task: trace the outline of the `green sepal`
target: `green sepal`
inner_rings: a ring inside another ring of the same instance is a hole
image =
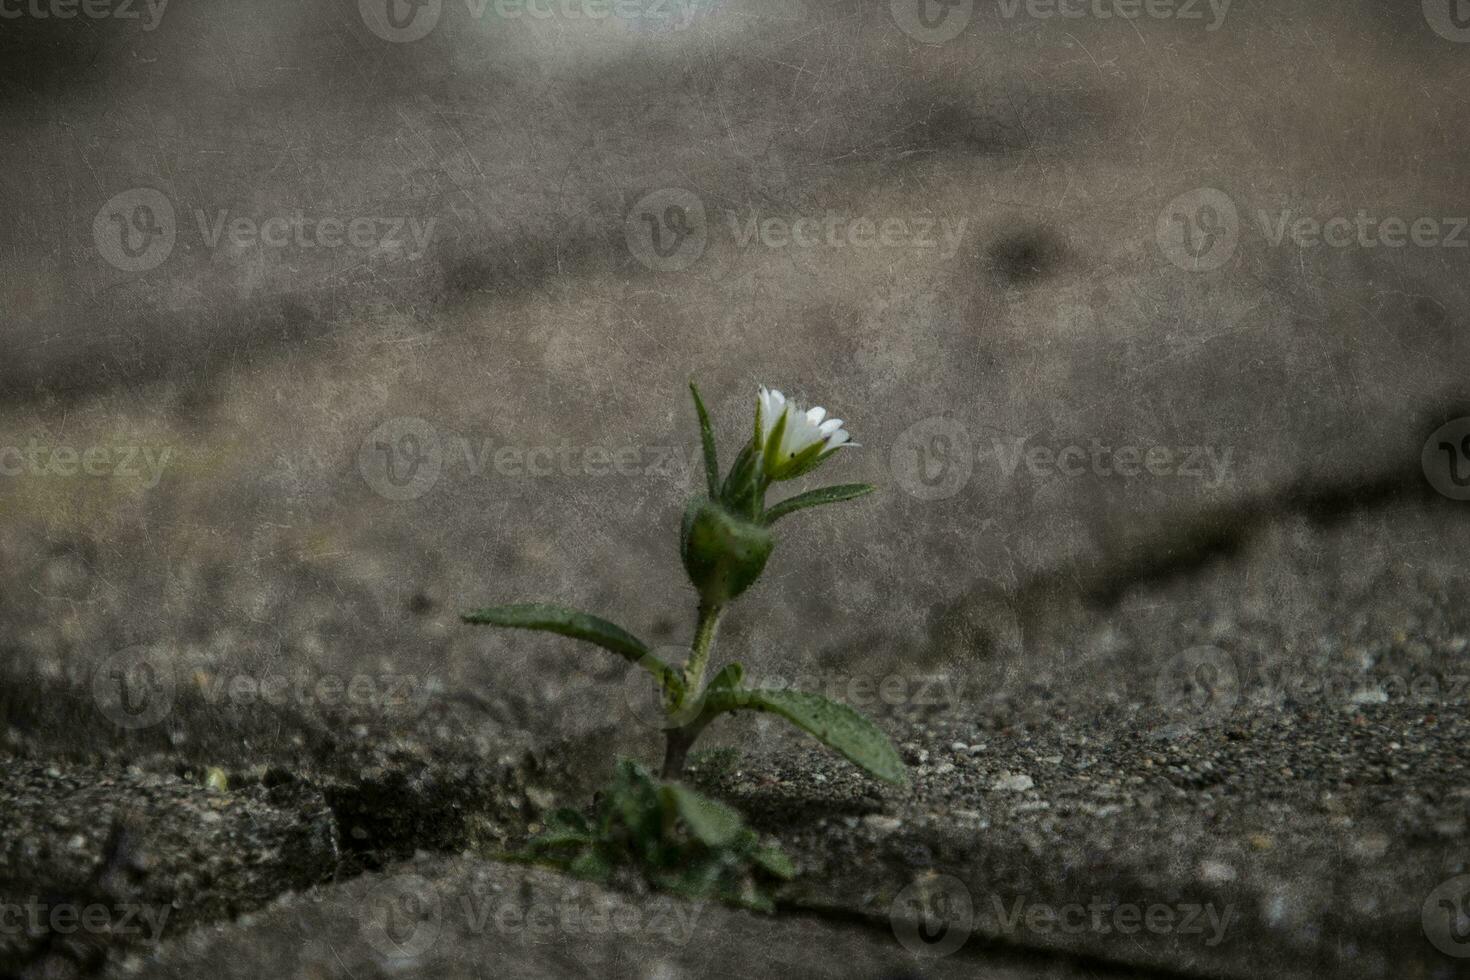
[[[715,442],[712,426],[708,412],[695,383],[691,380],[689,384],[699,421],[708,492],[711,498],[717,497],[720,491],[719,472]]]
[[[743,516],[751,520],[758,520],[762,512],[765,488],[761,453],[758,445],[753,441],[743,446],[721,488],[718,498],[731,513]]]
[[[782,411],[780,416],[774,424],[770,433],[764,440],[760,447],[763,471],[772,479],[776,479],[775,475],[780,462],[778,458],[779,451],[789,419],[790,409],[789,403]]]

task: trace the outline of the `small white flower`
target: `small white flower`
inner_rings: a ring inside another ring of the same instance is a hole
[[[808,471],[842,446],[853,445],[841,419],[827,417],[827,411],[819,406],[803,411],[799,405],[788,399],[778,390],[768,390],[763,386],[759,389],[757,409],[757,440],[764,456],[767,476],[773,480],[789,479]]]

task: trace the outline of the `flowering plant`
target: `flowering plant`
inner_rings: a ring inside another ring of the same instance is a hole
[[[771,528],[780,519],[803,509],[861,497],[874,489],[866,484],[835,485],[798,494],[767,507],[766,495],[773,483],[788,481],[811,472],[843,448],[853,446],[841,419],[829,418],[821,406],[804,410],[777,390],[759,389],[753,433],[721,480],[712,425],[696,385],[689,384],[700,426],[707,492],[691,500],[682,520],[680,557],[698,596],[698,621],[687,662],[678,670],[656,657],[641,640],[607,620],[556,605],[514,604],[478,610],[461,617],[468,623],[549,631],[598,645],[645,669],[657,684],[667,721],[663,779],[679,779],[690,747],[706,727],[721,714],[742,710],[765,711],[787,719],[877,778],[901,785],[906,779],[902,762],[886,734],[852,708],[810,692],[745,686],[742,665],[729,662],[703,685],[720,620],[728,604],[756,583],[776,543]]]

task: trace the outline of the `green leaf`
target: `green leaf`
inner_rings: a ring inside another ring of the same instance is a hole
[[[703,844],[712,847],[721,847],[733,841],[743,828],[741,814],[726,805],[678,784],[670,783],[660,787],[666,804],[682,819],[692,835]]]
[[[590,832],[590,828],[584,815],[577,810],[567,807],[561,807],[551,812],[545,819],[545,825],[548,832],[558,832],[586,834]]]
[[[676,672],[652,654],[643,642],[618,626],[604,619],[563,607],[548,604],[524,603],[485,608],[462,615],[462,620],[469,624],[486,625],[547,631],[592,643],[621,656],[653,674],[668,689],[681,694],[683,685]]]
[[[600,854],[595,849],[588,849],[571,861],[567,869],[571,874],[586,879],[601,882],[607,881],[612,875],[613,867],[606,857]]]
[[[540,855],[548,851],[566,847],[585,847],[596,843],[596,838],[588,833],[581,833],[570,831],[555,831],[540,835],[528,842],[528,846],[532,854]]]
[[[899,785],[906,785],[907,777],[902,761],[887,735],[865,717],[846,705],[829,700],[815,693],[801,691],[726,688],[708,690],[705,695],[705,712],[711,715],[726,711],[745,710],[767,711],[787,719],[877,778]]]
[[[715,499],[719,494],[719,474],[714,436],[709,415],[695,383],[691,380],[689,385],[699,420],[709,497]]]
[[[858,498],[872,492],[876,488],[867,484],[847,484],[821,488],[796,495],[780,502],[767,510],[764,523],[769,526],[782,517],[806,508]]]
[[[615,767],[614,777],[605,796],[603,832],[606,836],[617,823],[626,828],[642,849],[647,851],[654,847],[662,836],[662,812],[657,784],[647,770],[633,760],[620,759]]]
[[[756,864],[771,875],[788,881],[794,879],[796,875],[796,869],[789,857],[775,847],[760,847],[753,852],[752,858]]]

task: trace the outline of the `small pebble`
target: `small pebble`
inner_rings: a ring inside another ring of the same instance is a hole
[[[1032,789],[1034,785],[1033,779],[1025,773],[1017,773],[1003,772],[991,783],[991,789],[995,791],[1008,792],[1020,792]]]
[[[863,823],[871,829],[884,833],[890,833],[898,829],[902,824],[902,820],[896,817],[880,814],[869,814],[863,818]]]
[[[1234,867],[1224,862],[1212,860],[1201,861],[1199,868],[1200,877],[1206,882],[1212,884],[1224,884],[1235,880],[1237,874]]]

